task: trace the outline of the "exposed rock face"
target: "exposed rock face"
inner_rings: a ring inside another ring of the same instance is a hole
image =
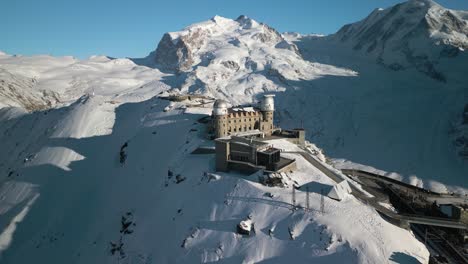
[[[59,101],[57,94],[49,91],[40,91],[33,89],[35,88],[36,80],[17,75],[14,75],[4,69],[0,69],[0,106],[21,107],[29,111],[43,110],[51,107],[51,106]]]
[[[459,121],[454,124],[450,132],[453,140],[452,140],[456,150],[457,154],[461,157],[465,159],[468,159],[468,104],[465,104],[465,106],[460,117]]]
[[[378,62],[393,70],[402,70],[408,68],[414,68],[436,80],[445,82],[446,78],[441,70],[437,68],[438,60],[442,57],[454,57],[468,48],[468,29],[467,22],[468,12],[448,10],[429,0],[411,0],[386,9],[376,9],[365,19],[356,23],[345,25],[331,38],[351,46],[355,50],[375,57]]]
[[[180,73],[177,85],[181,92],[198,93],[204,93],[210,96],[228,99],[235,96],[231,94],[234,86],[243,94],[254,96],[256,94],[267,91],[276,91],[288,86],[287,81],[291,80],[310,79],[324,73],[322,65],[320,69],[315,69],[314,64],[303,60],[296,45],[287,39],[272,27],[254,20],[245,16],[240,16],[234,20],[216,16],[209,20],[191,25],[178,32],[171,32],[164,35],[156,50],[145,59],[158,68],[163,70]],[[337,70],[338,74],[355,74],[350,71]],[[235,103],[251,103],[254,99],[252,101]],[[336,69],[330,69],[332,73]],[[324,72],[329,72],[327,68]]]
[[[232,61],[225,61],[221,62],[222,65],[229,69],[235,70],[235,71],[239,70],[240,67],[236,62]]]
[[[283,40],[276,44],[275,48],[284,49],[286,49],[295,52],[299,57],[300,55],[300,53],[298,47],[294,44],[285,40]]]
[[[254,33],[256,34],[252,35],[252,39],[261,41],[263,43],[277,43],[283,41],[284,41],[280,33],[279,33],[274,29],[265,24],[262,24],[262,26],[264,30],[264,32]]]
[[[183,71],[189,70],[193,61],[191,48],[188,43],[190,43],[190,38],[184,36],[178,39],[173,40],[170,34],[166,33],[160,41],[156,50],[155,62],[159,65],[164,69],[172,70]]]
[[[189,71],[192,67],[201,62],[206,65],[215,57],[210,54],[210,49],[224,46],[222,42],[227,42],[231,45],[242,48],[248,48],[248,44],[243,39],[242,34],[246,34],[250,39],[260,43],[280,49],[285,49],[293,51],[299,55],[297,47],[292,43],[284,39],[281,34],[274,29],[265,24],[259,23],[243,15],[234,20],[216,16],[210,20],[192,25],[179,32],[166,33],[159,43],[154,55],[154,61],[157,66],[165,70],[178,71]],[[235,67],[232,60],[228,68]]]

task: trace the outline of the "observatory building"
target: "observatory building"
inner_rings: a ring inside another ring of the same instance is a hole
[[[260,103],[259,107],[240,107],[228,108],[228,103],[223,100],[216,100],[213,108],[212,117],[212,127],[215,139],[231,135],[260,134],[267,136],[271,135],[275,129],[273,124],[274,104],[274,95],[264,95]]]

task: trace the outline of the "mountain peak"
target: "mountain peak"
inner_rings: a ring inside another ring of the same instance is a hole
[[[286,49],[297,53],[297,47],[293,44],[287,41],[274,29],[265,24],[256,21],[244,15],[239,16],[236,20],[234,20],[216,15],[209,20],[193,24],[177,32],[166,33],[159,43],[155,53],[153,52],[155,64],[159,65],[163,68],[169,70],[186,71],[199,64],[205,65],[215,57],[219,49],[238,49],[243,55],[244,48],[249,49],[256,49],[261,46],[285,50]],[[153,60],[149,57],[148,61]]]
[[[227,22],[231,22],[234,20],[227,18],[217,15],[216,15],[210,19],[212,21],[218,24],[222,24]]]
[[[405,3],[416,4],[422,6],[431,6],[438,5],[435,1],[429,0],[409,0]]]
[[[241,27],[245,29],[250,29],[259,25],[261,24],[259,23],[253,19],[248,17],[244,15],[241,15],[234,21],[238,22]]]
[[[355,51],[361,51],[376,58],[378,62],[391,68],[397,70],[413,67],[437,80],[446,81],[444,77],[437,71],[435,62],[441,57],[456,56],[459,52],[468,49],[468,23],[464,12],[447,9],[430,0],[410,0],[383,10],[376,9],[371,14],[361,21],[344,26],[335,34],[331,37],[352,47]]]

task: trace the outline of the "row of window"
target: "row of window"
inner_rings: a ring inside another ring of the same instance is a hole
[[[228,130],[229,133],[234,132],[240,132],[244,132],[252,130],[252,128],[250,125],[247,130],[247,127],[240,127],[238,130],[238,131],[237,130],[237,128],[234,128],[232,130],[230,126]]]
[[[228,133],[237,132],[245,132],[250,131],[252,130],[252,126],[245,126],[243,127],[238,127],[240,128],[233,127],[235,128],[229,127],[228,129]],[[261,130],[265,130],[265,126],[263,124]],[[270,129],[273,129],[273,125],[271,123],[270,125]],[[254,126],[253,130],[254,129],[258,129],[258,126]],[[225,124],[223,124],[223,127],[225,127]]]
[[[234,160],[242,161],[247,162],[251,161],[250,160],[249,157],[240,155],[231,155],[231,159]]]
[[[238,122],[237,121],[235,118],[233,121],[232,119],[233,123],[234,123]],[[251,123],[252,119],[253,118],[249,118],[248,121],[250,121]],[[248,119],[244,119],[244,122],[247,122],[247,120]],[[228,123],[231,123],[231,120],[229,120]],[[239,120],[239,122],[242,122],[242,120]],[[255,118],[254,121],[257,121]]]

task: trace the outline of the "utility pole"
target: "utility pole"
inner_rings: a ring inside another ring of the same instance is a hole
[[[427,226],[425,229],[425,234],[424,243],[427,247],[427,234],[428,236]]]
[[[324,204],[324,196],[323,187],[321,190],[321,199],[320,210],[323,216],[324,212],[325,209],[323,208],[325,207]]]
[[[293,184],[292,186],[292,200],[293,210],[295,209],[296,205],[296,199],[295,188]]]
[[[310,209],[309,194],[309,188],[310,187],[306,186],[306,210],[309,211]]]

